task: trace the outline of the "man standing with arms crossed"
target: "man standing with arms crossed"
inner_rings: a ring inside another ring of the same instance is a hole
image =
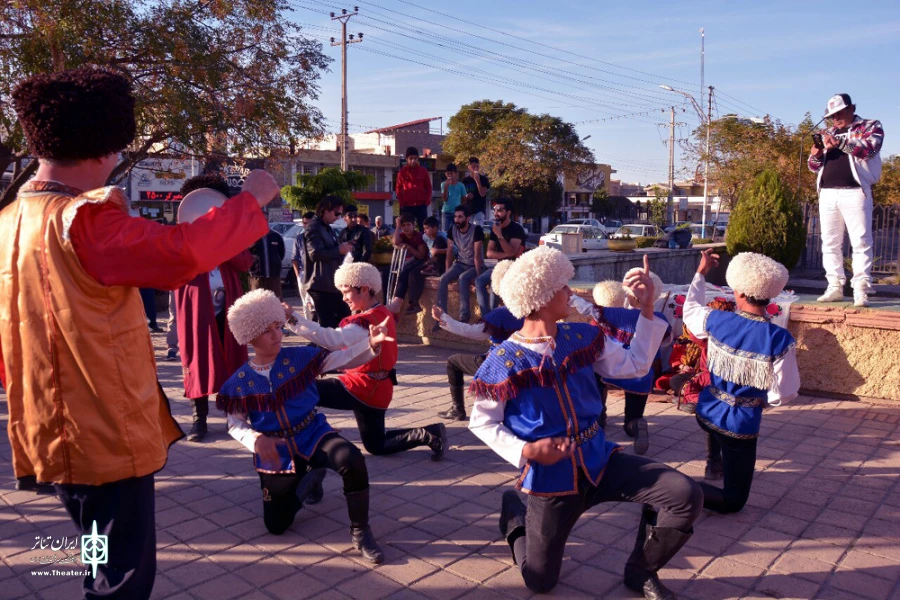
[[[823,260],[828,285],[825,294],[818,298],[818,302],[838,302],[843,300],[843,287],[847,277],[844,270],[842,249],[845,225],[851,242],[853,276],[851,282],[854,294],[854,306],[864,307],[869,305],[868,294],[872,293],[871,269],[873,262],[873,244],[872,225],[873,203],[871,187],[880,178],[882,166],[880,154],[884,133],[881,123],[877,120],[865,120],[855,114],[855,107],[848,94],[837,94],[828,100],[826,115],[832,122],[832,127],[822,132],[822,147],[813,146],[808,161],[808,168],[817,174]]]
[[[466,187],[467,193],[463,200],[468,204],[470,212],[472,224],[476,225],[483,226],[486,212],[486,198],[490,184],[489,179],[480,172],[480,163],[478,158],[474,156],[469,158],[468,165],[469,175],[463,179],[462,183]]]
[[[427,216],[427,210],[432,200],[433,187],[430,173],[423,167],[419,165],[419,159],[418,150],[414,147],[409,147],[406,151],[406,164],[400,170],[397,176],[396,192],[401,214],[409,214],[414,217],[418,230],[422,232],[424,220]]]

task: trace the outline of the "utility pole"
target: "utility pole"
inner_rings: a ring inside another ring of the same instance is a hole
[[[669,149],[669,179],[668,183],[669,191],[667,202],[667,224],[674,224],[676,220],[673,213],[674,209],[673,203],[674,191],[674,154],[675,132],[675,106],[670,107],[670,126]]]
[[[703,111],[703,99],[705,87],[704,86],[705,51],[705,31],[702,26],[699,31],[701,38],[700,72],[700,92],[701,114]]]
[[[711,119],[711,113],[713,86],[709,86],[709,94],[707,106],[706,135],[706,141],[704,175],[704,196],[702,208],[701,234],[704,238],[706,235],[706,215],[708,203],[708,187],[710,155],[710,141]],[[712,237],[715,238],[715,230]]]
[[[352,13],[343,8],[341,14],[330,13],[331,19],[340,21],[342,26],[341,40],[337,43],[332,36],[331,41],[332,46],[341,46],[342,70],[342,98],[340,143],[341,157],[341,171],[348,171],[348,131],[347,72],[347,48],[348,44],[363,42],[363,33],[358,33],[358,39],[354,39],[354,34],[347,35],[347,23],[351,17],[359,13],[356,5]]]

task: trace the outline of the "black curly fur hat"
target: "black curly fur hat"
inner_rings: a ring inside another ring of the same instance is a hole
[[[129,82],[123,75],[95,67],[83,67],[60,72],[35,75],[18,84],[12,94],[12,103],[22,126],[32,152],[40,158],[63,160],[84,160],[104,157],[124,149],[133,141],[136,132],[135,103]]]
[[[220,192],[227,197],[231,197],[231,192],[228,184],[224,178],[215,173],[207,173],[189,178],[183,184],[180,190],[182,196],[186,196],[190,192],[203,188],[209,188]]]

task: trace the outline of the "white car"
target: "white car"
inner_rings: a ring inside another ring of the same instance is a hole
[[[622,221],[618,220],[606,220],[602,226],[607,234],[611,235],[618,231],[623,225]]]
[[[631,224],[620,227],[611,237],[613,239],[623,239],[629,236],[633,238],[640,237],[660,237],[662,234],[658,228],[654,225],[642,224]]]
[[[584,225],[599,228],[603,228],[603,226],[598,219],[572,219],[563,224],[566,225]]]
[[[278,233],[283,236],[286,232],[292,228],[296,224],[293,222],[270,222],[270,229]]]
[[[562,234],[567,233],[579,233],[583,235],[582,248],[583,251],[596,250],[604,250],[608,249],[608,236],[602,228],[583,225],[577,225],[568,224],[557,226],[549,233],[541,237],[538,244],[558,249],[562,248]]]
[[[293,268],[291,258],[296,238],[303,233],[304,229],[301,223],[292,223],[290,228],[282,233],[285,245],[285,256],[282,262],[281,276],[283,280],[288,278],[293,272]],[[346,222],[341,219],[331,225],[335,232],[339,237],[341,233],[346,226]]]

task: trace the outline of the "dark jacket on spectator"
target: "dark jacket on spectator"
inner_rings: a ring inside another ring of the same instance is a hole
[[[344,259],[338,248],[339,244],[338,238],[333,228],[316,216],[312,219],[303,234],[305,247],[305,252],[303,258],[303,284],[307,291],[316,291],[328,293],[339,293],[334,284],[334,275]]]
[[[254,277],[280,277],[281,274],[282,262],[286,252],[285,244],[281,235],[274,230],[270,230],[267,235],[260,239],[249,249],[254,258],[254,263],[250,270],[250,275]]]
[[[352,228],[346,227],[340,236],[340,242],[348,242],[353,245],[352,253],[354,262],[369,262],[372,254],[374,237],[371,231],[368,228],[358,225]]]

